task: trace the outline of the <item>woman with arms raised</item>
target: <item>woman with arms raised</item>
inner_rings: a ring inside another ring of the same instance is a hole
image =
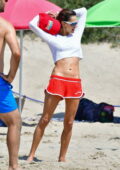
[[[55,65],[53,69],[47,89],[45,91],[45,97],[43,113],[37,126],[35,130],[31,150],[28,159],[30,163],[34,158],[35,152],[42,138],[44,131],[50,120],[58,104],[61,99],[65,99],[65,105],[66,103],[64,121],[64,126],[63,131],[61,137],[61,146],[58,161],[65,161],[65,159],[72,132],[73,123],[80,99],[83,95],[80,74],[79,62],[82,57],[82,53],[80,41],[84,30],[87,12],[86,8],[78,8],[80,9],[72,10],[64,9],[58,14],[57,19],[61,23],[61,27],[59,33],[55,35],[48,34],[38,27],[39,15],[34,18],[30,23],[30,28],[49,45],[52,53]]]

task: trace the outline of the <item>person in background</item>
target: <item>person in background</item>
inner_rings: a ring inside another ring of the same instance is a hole
[[[0,18],[0,120],[1,120],[6,124],[8,128],[7,137],[7,144],[9,156],[9,165],[8,169],[11,170],[20,170],[20,168],[18,165],[18,155],[20,139],[21,121],[21,117],[19,112],[18,111],[17,105],[12,93],[11,89],[12,87],[11,83],[12,83],[14,79],[19,65],[20,57],[20,51],[16,36],[16,33],[12,25],[7,21],[1,17]],[[4,54],[5,46],[6,42],[10,48],[11,52],[10,68],[8,74],[6,75],[4,75]],[[0,0],[0,12],[2,12],[4,11],[5,3],[8,1],[6,0]]]
[[[63,99],[65,99],[65,112],[63,130],[61,137],[61,144],[59,156],[58,161],[62,162],[66,161],[66,155],[70,141],[72,133],[73,123],[80,99],[83,95],[82,86],[80,76],[80,67],[79,62],[82,57],[83,59],[82,53],[81,44],[80,44],[83,33],[85,26],[87,11],[85,7],[74,10],[64,9],[57,15],[57,20],[61,23],[61,27],[57,35],[52,35],[42,30],[38,25],[40,18],[38,14],[30,23],[30,29],[34,32],[48,44],[51,50],[53,58],[55,65],[52,72],[50,77],[49,84],[45,91],[45,96],[43,112],[42,116],[36,128],[34,133],[33,140],[30,152],[27,160],[30,162],[34,159],[35,152],[43,136],[45,129],[49,122],[59,102]]]

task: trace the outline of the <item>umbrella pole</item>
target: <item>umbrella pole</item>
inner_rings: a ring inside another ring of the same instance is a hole
[[[20,31],[20,49],[21,57],[19,67],[19,112],[22,113],[22,74],[23,60],[23,32],[25,31],[21,30]]]

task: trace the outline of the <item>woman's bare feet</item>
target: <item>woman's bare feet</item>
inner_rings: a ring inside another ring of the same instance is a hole
[[[66,162],[65,158],[61,157],[62,158],[59,158],[58,162]]]
[[[27,161],[29,163],[31,163],[33,161],[34,157],[32,156],[28,156]]]

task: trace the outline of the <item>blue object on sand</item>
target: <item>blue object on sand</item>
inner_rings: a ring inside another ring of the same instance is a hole
[[[0,121],[0,127],[7,127],[5,123],[1,120]]]

